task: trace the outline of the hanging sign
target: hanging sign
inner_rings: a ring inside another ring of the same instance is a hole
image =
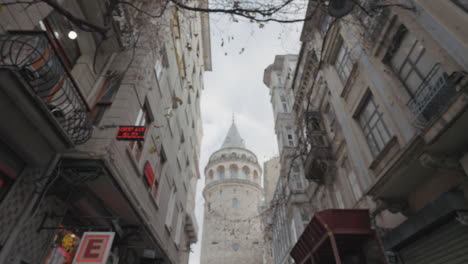
[[[144,141],[146,131],[146,127],[142,126],[120,126],[117,133],[116,138],[117,140],[136,141]]]
[[[82,237],[80,244],[72,264],[92,263],[95,264],[106,264],[111,250],[112,244],[115,234],[114,232],[85,232]]]

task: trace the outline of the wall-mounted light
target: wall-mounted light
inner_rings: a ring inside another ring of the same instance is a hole
[[[76,32],[72,30],[73,31],[71,31],[68,33],[68,37],[73,40],[77,38],[77,33]]]

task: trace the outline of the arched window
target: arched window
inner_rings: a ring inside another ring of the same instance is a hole
[[[255,170],[254,169],[253,177],[253,181],[257,183],[259,183],[258,178],[259,178],[258,175],[257,171]]]
[[[233,179],[237,179],[238,177],[238,169],[237,165],[233,164],[230,167],[231,178]]]
[[[232,201],[232,208],[238,208],[238,201],[235,197]]]
[[[232,248],[234,251],[238,251],[240,247],[239,243],[236,243],[236,242],[232,244]]]
[[[214,175],[213,170],[210,170],[208,174],[208,177],[210,182],[214,180]]]
[[[219,179],[222,180],[226,179],[225,178],[225,171],[224,166],[219,166],[217,170],[219,175]]]
[[[236,158],[234,157],[238,157],[237,156],[235,152],[232,152],[230,156],[231,157]]]
[[[244,153],[243,155],[242,153],[241,158],[245,160],[246,158],[247,160],[247,157]]]
[[[250,169],[246,166],[245,165],[242,169],[241,179],[248,179],[250,173]]]

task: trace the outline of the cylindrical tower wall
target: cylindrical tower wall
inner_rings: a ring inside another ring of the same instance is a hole
[[[202,242],[202,251],[201,264],[207,264],[230,263],[234,264],[243,263],[262,263],[262,256],[263,244],[259,213],[259,206],[263,196],[261,185],[261,168],[254,153],[241,148],[220,149],[212,155],[208,164],[205,169],[206,185],[203,192],[205,200],[204,224]],[[250,173],[241,174],[243,168]],[[224,168],[224,172],[219,168]]]

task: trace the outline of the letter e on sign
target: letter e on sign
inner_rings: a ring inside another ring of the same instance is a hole
[[[107,260],[109,256],[115,234],[114,232],[85,232],[82,237],[81,241],[74,259],[72,264],[87,263],[102,264],[106,264]]]

